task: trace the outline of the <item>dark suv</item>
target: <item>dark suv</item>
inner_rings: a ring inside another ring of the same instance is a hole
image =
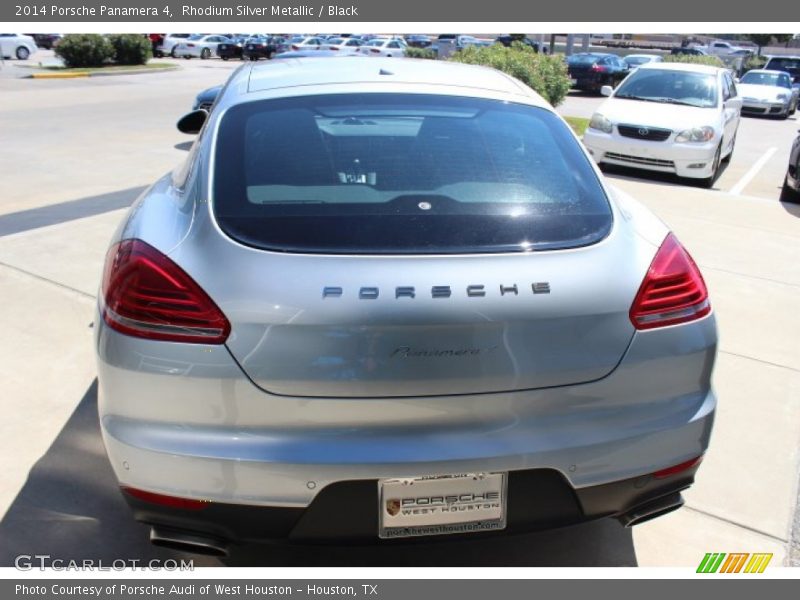
[[[763,69],[783,71],[790,74],[795,86],[800,85],[800,56],[774,56],[769,58]]]

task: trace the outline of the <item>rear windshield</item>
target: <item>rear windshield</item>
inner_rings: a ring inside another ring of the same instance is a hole
[[[793,75],[800,75],[800,59],[794,58],[771,58],[765,66],[766,69],[790,72]]]
[[[257,101],[233,106],[223,115],[218,132],[213,175],[213,206],[219,224],[228,235],[250,246],[282,251],[387,254],[505,252],[574,247],[593,243],[606,236],[613,222],[609,204],[587,157],[562,121],[547,110],[505,102],[459,97],[406,94],[339,94]]]
[[[569,57],[568,60],[569,64],[592,64],[606,57],[602,55],[584,54],[577,54]]]

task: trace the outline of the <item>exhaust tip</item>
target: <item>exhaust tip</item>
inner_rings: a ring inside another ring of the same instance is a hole
[[[674,511],[678,509],[684,505],[684,500],[679,491],[635,507],[619,516],[617,518],[622,525],[626,527],[631,527],[646,522]]]
[[[150,540],[153,545],[191,553],[220,557],[227,557],[229,554],[228,544],[220,540],[200,534],[169,529],[158,527],[151,527]]]

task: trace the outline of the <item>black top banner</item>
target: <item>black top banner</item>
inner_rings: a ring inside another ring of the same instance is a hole
[[[591,22],[608,23],[676,22],[737,23],[783,21],[779,16],[792,18],[794,10],[786,0],[760,0],[758,4],[691,0],[671,0],[667,2],[643,2],[639,0],[573,0],[567,3],[546,0],[364,0],[325,2],[296,0],[270,3],[257,0],[176,0],[108,0],[104,2],[88,0],[13,1],[0,4],[0,22],[12,23],[101,22],[339,22],[485,22]],[[800,23],[787,23],[787,30],[800,29]]]

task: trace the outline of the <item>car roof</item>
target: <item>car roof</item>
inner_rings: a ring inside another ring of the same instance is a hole
[[[689,63],[665,62],[650,62],[642,65],[639,69],[652,70],[660,70],[683,71],[710,74],[715,75],[726,70],[724,67],[717,67],[708,65]]]
[[[787,75],[789,74],[785,71],[781,70],[765,69],[752,69],[746,72],[745,75],[748,73],[760,73],[780,75],[780,74]]]
[[[448,62],[418,59],[341,57],[334,61],[325,58],[309,57],[303,58],[253,63],[242,67],[234,74],[228,88],[234,96],[225,99],[232,103],[248,101],[248,95],[273,90],[302,87],[306,89],[313,87],[336,86],[337,90],[353,87],[353,91],[359,91],[370,85],[401,84],[417,88],[424,87],[432,93],[448,93],[481,96],[487,93],[499,94],[526,98],[524,103],[553,109],[550,105],[532,90],[520,82],[501,72],[487,67]],[[464,94],[465,89],[473,92]]]

